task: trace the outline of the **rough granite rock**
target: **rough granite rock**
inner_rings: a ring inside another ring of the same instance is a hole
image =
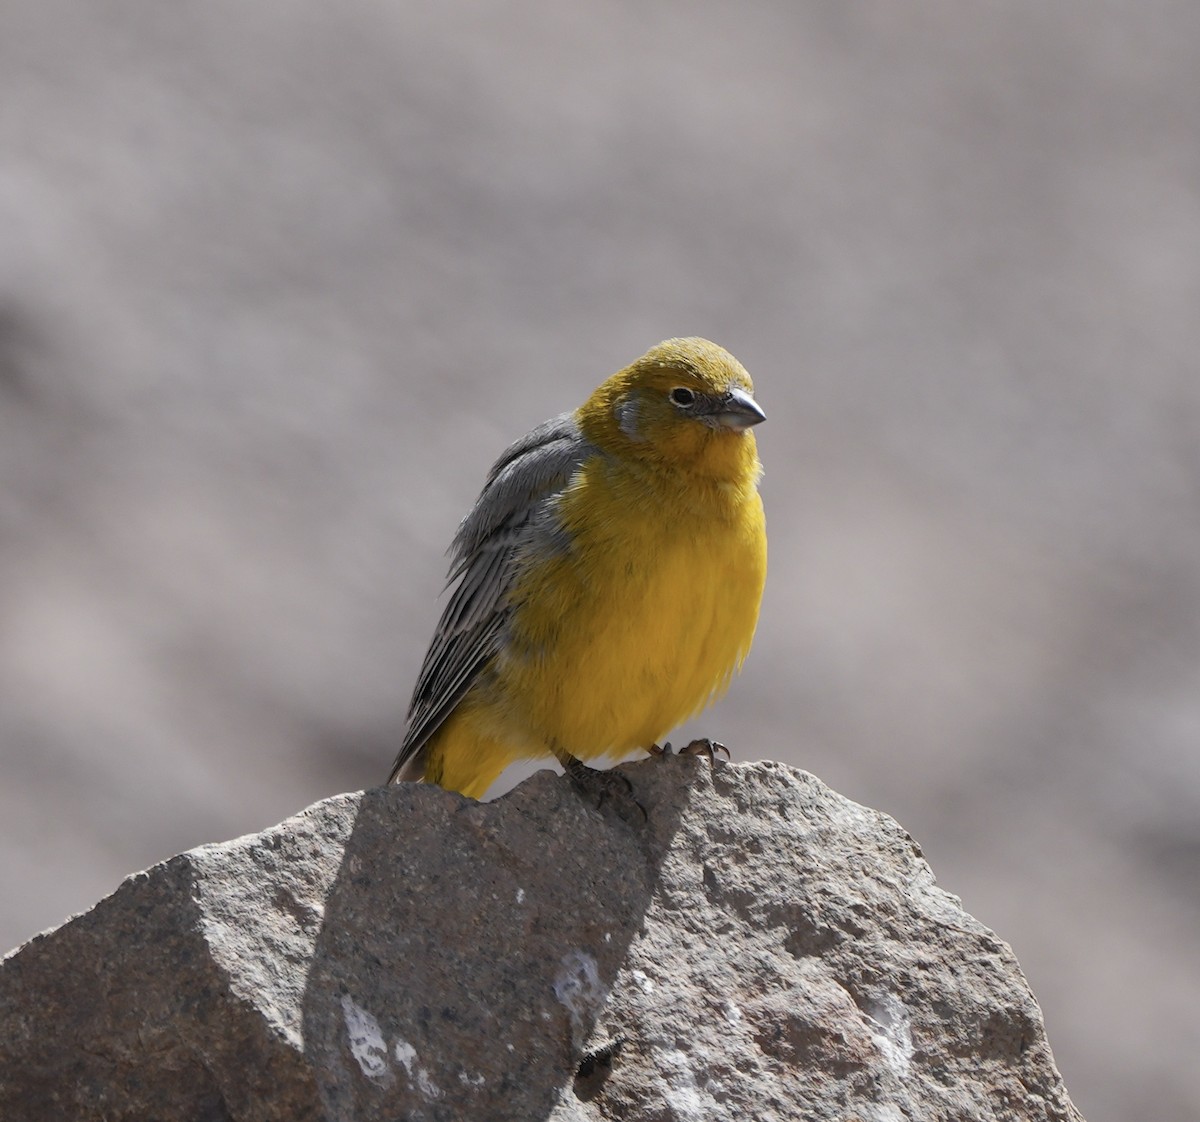
[[[433,787],[407,785],[330,798],[262,834],[197,849],[130,878],[91,911],[26,944],[0,963],[0,1118],[13,1119],[288,1120],[322,1119],[491,1120],[827,1120],[868,1122],[1079,1119],[1052,1061],[1039,1010],[1010,949],[938,888],[916,845],[892,819],[844,799],[812,776],[778,764],[726,765],[675,757],[625,767],[647,820],[585,805],[562,778],[543,771],[497,802],[477,803]]]

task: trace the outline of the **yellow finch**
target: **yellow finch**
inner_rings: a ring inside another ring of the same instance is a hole
[[[766,526],[758,486],[761,468],[751,427],[763,420],[748,373],[731,354],[705,339],[669,339],[602,383],[581,407],[538,426],[503,452],[452,542],[450,584],[458,582],[437,627],[414,690],[405,737],[388,780],[426,780],[478,798],[508,764],[517,758],[555,756],[576,780],[597,775],[579,761],[649,747],[724,691],[750,649],[766,571]]]

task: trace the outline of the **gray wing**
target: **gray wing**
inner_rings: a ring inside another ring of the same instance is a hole
[[[542,424],[507,449],[491,469],[482,493],[459,527],[451,546],[450,584],[458,583],[441,617],[420,672],[410,706],[406,734],[388,781],[421,777],[420,750],[457,705],[485,665],[494,657],[502,640],[508,614],[507,596],[519,567],[541,535],[547,534],[546,510],[593,448],[583,440],[573,414],[564,414]]]

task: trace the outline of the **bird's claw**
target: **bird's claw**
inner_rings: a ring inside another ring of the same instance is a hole
[[[695,755],[705,755],[712,764],[716,758],[718,752],[723,752],[727,760],[732,758],[729,750],[723,743],[707,738],[699,738],[680,749],[680,754]]]
[[[723,752],[728,760],[731,756],[728,748],[722,743],[706,738],[699,738],[680,748],[678,755],[706,756],[710,762],[714,764],[718,752]],[[648,750],[652,755],[660,757],[672,755],[672,747],[669,741],[662,745],[652,744]]]

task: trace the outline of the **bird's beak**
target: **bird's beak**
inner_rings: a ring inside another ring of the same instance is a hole
[[[765,414],[750,394],[734,386],[714,402],[715,408],[709,418],[714,425],[720,428],[738,431],[754,426],[765,420]]]

